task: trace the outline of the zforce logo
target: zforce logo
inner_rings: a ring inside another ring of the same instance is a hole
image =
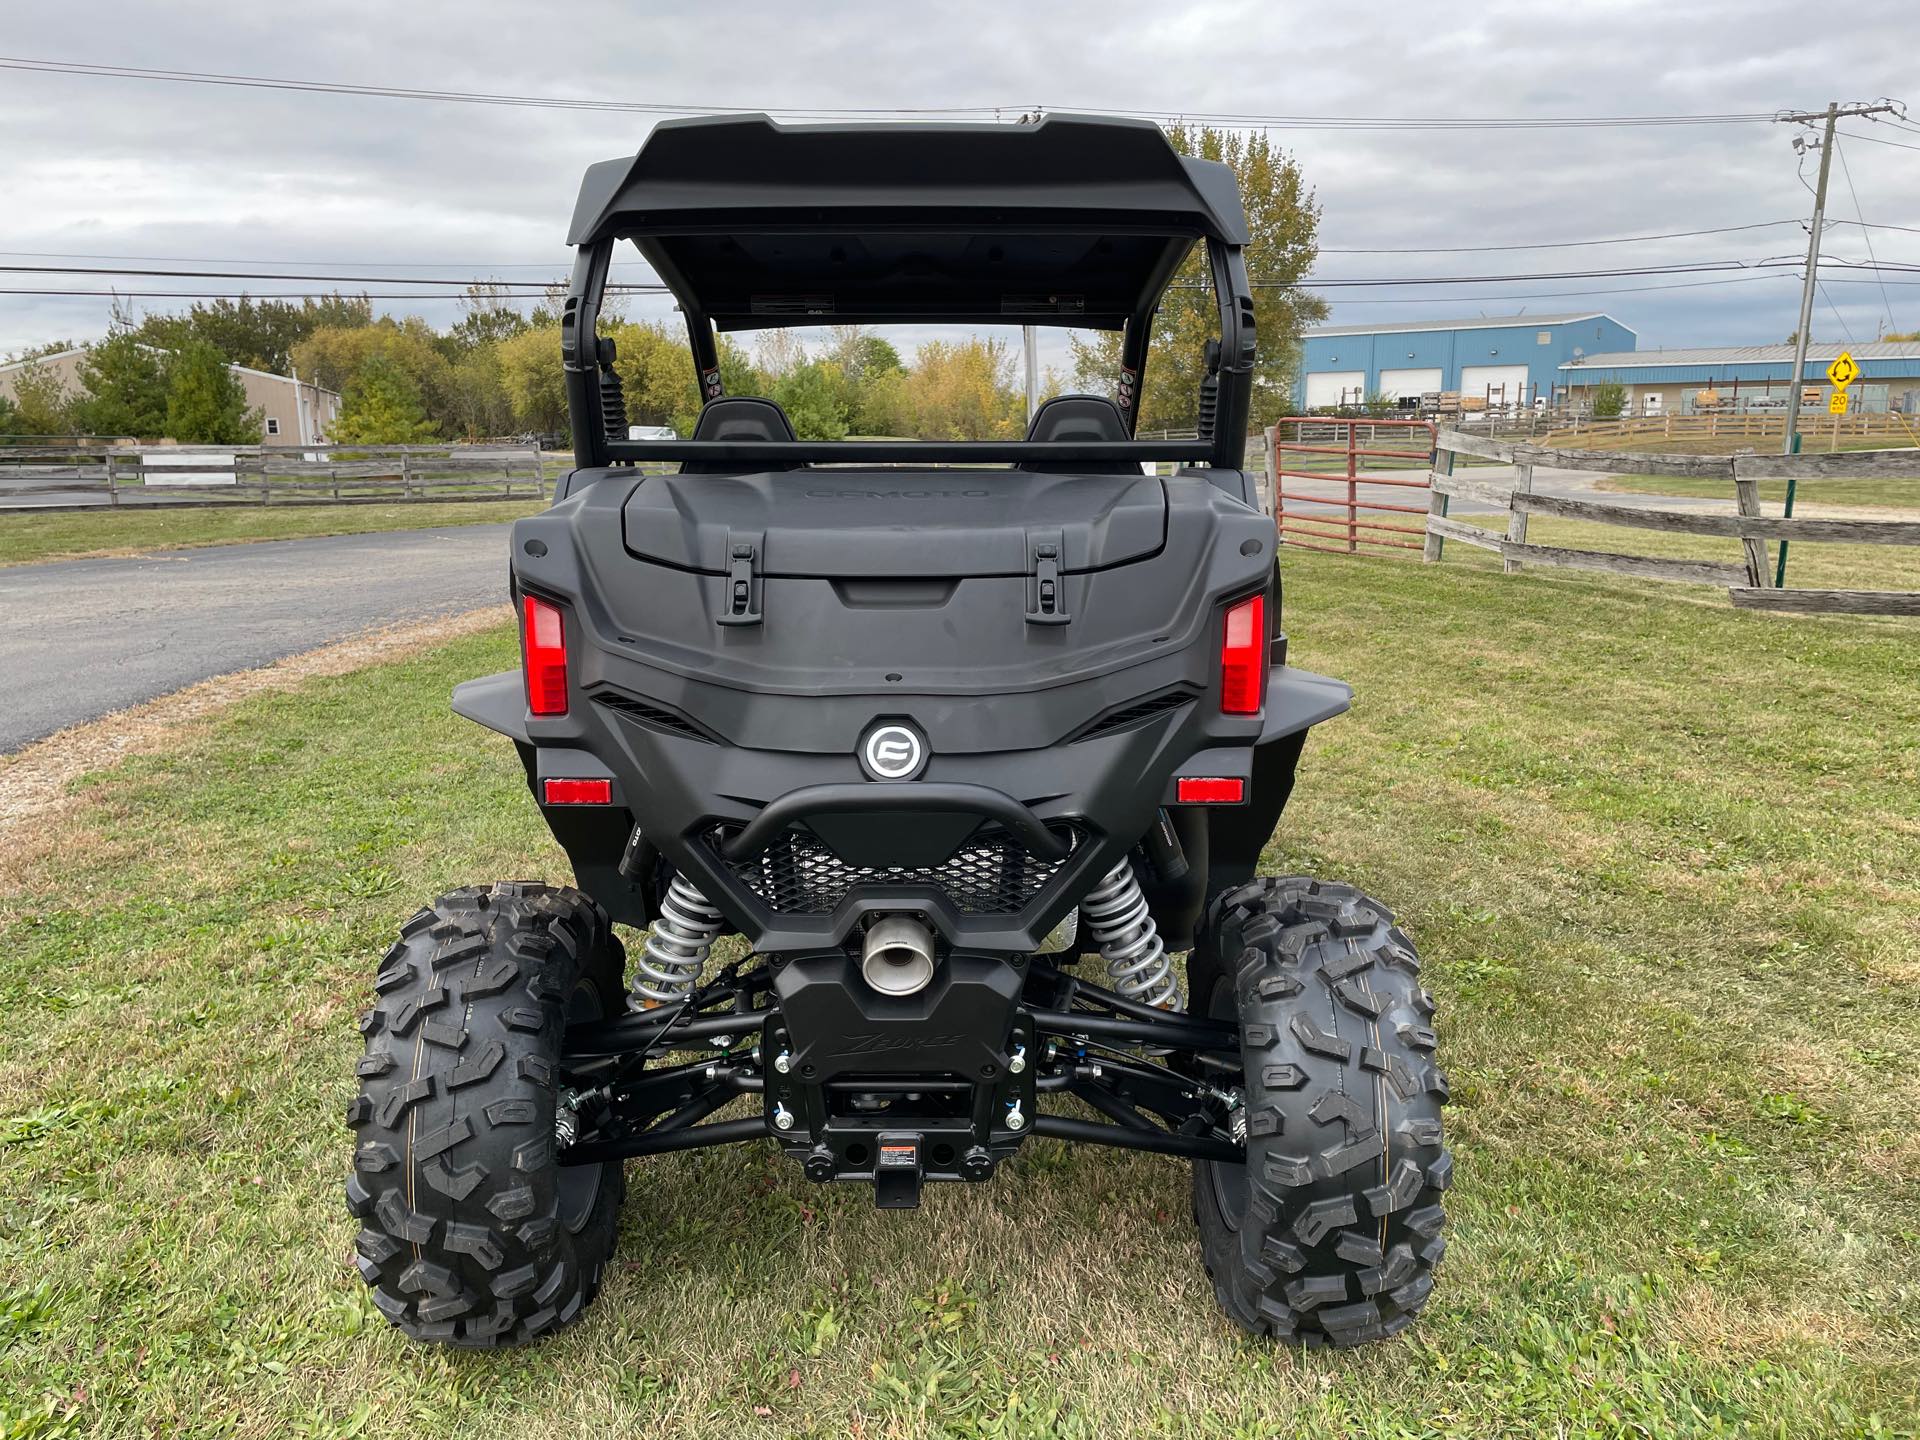
[[[825,1057],[835,1059],[880,1053],[890,1053],[910,1050],[950,1048],[964,1043],[967,1037],[961,1034],[901,1035],[882,1033],[846,1036],[843,1046]]]
[[[928,746],[917,730],[903,722],[887,722],[874,727],[865,735],[859,754],[863,768],[871,779],[883,781],[901,781],[913,779],[922,771],[928,757]]]
[[[910,500],[960,498],[988,498],[992,492],[985,489],[948,489],[932,490],[922,489],[900,490],[835,490],[817,489],[805,492],[808,498],[852,500]]]

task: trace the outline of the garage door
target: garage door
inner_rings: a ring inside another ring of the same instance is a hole
[[[1423,368],[1384,369],[1380,372],[1379,391],[1392,398],[1415,397],[1442,390],[1442,369],[1436,368]]]
[[[1463,397],[1479,397],[1496,406],[1517,406],[1528,402],[1529,370],[1525,365],[1505,366],[1471,366],[1463,368],[1460,390]]]
[[[1310,373],[1306,380],[1306,405],[1309,410],[1360,402],[1364,397],[1365,371]]]

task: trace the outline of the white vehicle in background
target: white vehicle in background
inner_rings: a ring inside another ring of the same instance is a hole
[[[651,441],[676,440],[680,438],[671,426],[662,426],[628,425],[627,430],[627,437],[629,441],[647,440]]]

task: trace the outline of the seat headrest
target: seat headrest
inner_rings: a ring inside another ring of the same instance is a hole
[[[1081,441],[1125,441],[1130,438],[1122,412],[1110,398],[1088,395],[1057,396],[1044,402],[1033,415],[1027,436],[1028,441],[1058,442]],[[1017,469],[1040,473],[1081,473],[1086,474],[1139,473],[1139,466],[1127,460],[1085,462],[1058,460],[1022,461]]]
[[[1067,441],[1126,441],[1129,437],[1124,418],[1116,403],[1107,397],[1087,395],[1067,395],[1052,398],[1044,402],[1035,413],[1026,438],[1030,441],[1062,442]]]
[[[797,437],[788,417],[777,403],[767,399],[754,397],[724,397],[707,402],[702,410],[691,437],[696,440],[775,441],[792,442]]]
[[[767,441],[793,442],[797,435],[783,409],[771,400],[755,397],[723,397],[706,402],[690,438],[697,440]],[[680,471],[687,474],[740,473],[742,465],[705,460],[684,462]],[[797,462],[783,461],[753,467],[765,471],[781,471],[797,468]]]

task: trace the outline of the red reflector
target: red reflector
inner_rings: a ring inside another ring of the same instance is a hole
[[[568,705],[567,659],[563,613],[555,606],[530,594],[523,597],[523,637],[524,671],[529,711],[534,715],[554,716],[567,714]]]
[[[611,783],[610,779],[576,778],[549,778],[544,781],[545,804],[554,805],[611,805]]]
[[[1182,777],[1177,780],[1176,793],[1178,802],[1184,804],[1238,804],[1244,801],[1245,781],[1240,777]]]
[[[1221,708],[1223,713],[1247,715],[1258,713],[1263,703],[1268,649],[1264,612],[1264,595],[1255,595],[1232,606],[1225,617],[1221,655]]]

